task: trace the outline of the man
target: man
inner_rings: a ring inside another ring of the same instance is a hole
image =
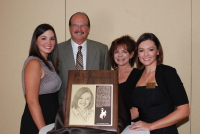
[[[68,70],[77,70],[75,69],[86,70],[109,70],[111,69],[109,60],[108,55],[108,46],[98,42],[87,39],[90,31],[90,21],[88,17],[85,13],[80,12],[76,12],[78,13],[73,14],[70,19],[69,22],[69,30],[72,38],[67,41],[63,42],[58,45],[59,55],[59,74],[62,81],[62,84],[59,93],[59,102],[61,103],[65,95],[67,86],[68,74]],[[77,65],[78,66],[80,66],[77,68],[76,67],[76,64],[78,64],[77,60],[78,46],[82,46],[81,53],[82,57],[81,58],[82,60],[81,65]],[[83,67],[80,69],[79,67]]]

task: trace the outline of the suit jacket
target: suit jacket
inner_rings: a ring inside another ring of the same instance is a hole
[[[63,42],[58,45],[59,61],[59,75],[62,81],[62,84],[59,93],[59,102],[61,103],[63,99],[66,92],[68,77],[68,70],[76,70],[72,47],[71,43],[71,39],[70,39],[67,41]],[[87,51],[86,66],[86,70],[109,70],[111,69],[108,54],[108,46],[98,42],[90,40],[87,40]]]

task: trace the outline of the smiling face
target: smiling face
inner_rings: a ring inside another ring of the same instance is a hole
[[[138,49],[138,57],[141,63],[145,66],[157,65],[157,55],[159,55],[159,51],[156,46],[154,42],[150,40],[145,40],[147,41],[143,41],[139,44]]]
[[[86,92],[82,94],[78,100],[78,107],[81,108],[85,108],[90,104],[91,98],[92,98],[91,93],[87,92]]]
[[[125,45],[119,45],[115,51],[114,52],[114,60],[116,64],[120,67],[121,66],[127,66],[125,65],[130,66],[129,61],[133,56],[134,52],[133,52],[130,54],[125,47]]]
[[[47,58],[48,54],[51,53],[54,48],[56,42],[55,41],[55,36],[52,30],[48,30],[42,34],[37,38],[36,43],[41,54],[44,58]]]
[[[72,17],[71,21],[71,25],[69,27],[70,32],[72,40],[78,44],[80,45],[81,44],[86,41],[89,34],[90,28],[88,25],[88,21],[87,17],[83,14],[79,13],[81,14],[76,14]]]

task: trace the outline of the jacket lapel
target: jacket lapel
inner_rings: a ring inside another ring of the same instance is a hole
[[[67,42],[66,40],[66,45],[64,46],[64,50],[62,51],[66,51],[62,54],[64,54],[63,56],[63,60],[64,59],[67,66],[69,70],[76,70],[75,65],[73,51],[71,44],[70,38]]]
[[[95,49],[95,45],[93,44],[91,44],[90,40],[87,40],[87,53],[86,66],[86,70],[92,70],[93,64],[95,61],[97,50]]]
[[[163,65],[161,64],[159,65],[157,65],[155,74],[155,78],[158,85],[159,86],[161,87],[163,84],[164,78],[163,74],[164,76],[163,71]]]

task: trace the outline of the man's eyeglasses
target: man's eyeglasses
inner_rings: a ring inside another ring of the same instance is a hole
[[[71,24],[71,27],[74,28],[78,28],[79,27],[84,28],[88,28],[88,25],[86,24],[79,24],[81,25],[75,24]]]

